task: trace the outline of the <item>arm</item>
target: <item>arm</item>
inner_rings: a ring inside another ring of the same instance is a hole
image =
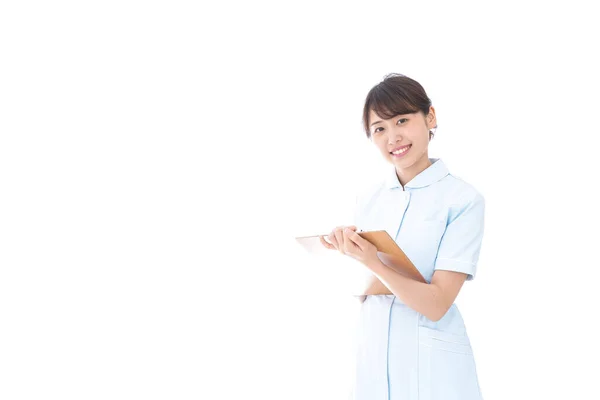
[[[380,280],[380,279],[373,275],[366,286],[366,288],[361,295],[353,295],[358,299],[361,304],[366,300],[366,295],[384,295],[393,294]]]
[[[368,282],[365,290],[362,295],[374,295],[393,294],[385,284],[375,275],[373,275]]]
[[[372,275],[367,283],[366,288],[362,294],[358,295],[354,295],[361,303],[365,301],[367,295],[372,295],[393,294],[386,285],[382,283],[380,279],[376,276]],[[333,250],[339,250],[338,238],[336,240],[336,231],[338,231],[337,236],[340,240],[343,235],[340,231],[345,227],[338,227],[333,230],[329,236],[330,243],[322,236],[319,237],[321,243],[325,248]],[[351,230],[355,231],[357,230],[356,226],[348,226]]]
[[[455,300],[465,281],[474,278],[483,236],[485,201],[481,195],[476,192],[473,197],[456,208],[448,225],[440,244],[436,259],[431,283],[424,283],[413,280],[400,274],[384,264],[376,255],[376,249],[354,232],[348,232],[348,236],[353,241],[355,246],[346,246],[346,250],[370,269],[379,280],[407,305],[428,318],[435,321],[442,318]]]
[[[443,317],[454,302],[467,276],[466,274],[457,272],[440,270],[435,272],[430,284],[419,282],[401,275],[378,260],[370,263],[367,266],[386,287],[405,304],[414,310],[424,315],[429,319],[433,321],[437,321]]]

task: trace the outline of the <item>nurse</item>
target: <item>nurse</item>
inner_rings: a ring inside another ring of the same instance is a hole
[[[423,87],[413,79],[399,74],[391,74],[369,91],[364,105],[363,120],[366,136],[390,164],[389,173],[358,197],[354,225],[336,228],[326,237],[321,237],[322,244],[329,249],[336,250],[359,261],[373,273],[373,279],[362,297],[357,345],[356,373],[353,386],[353,399],[361,400],[480,400],[481,396],[472,348],[462,316],[454,302],[464,283],[475,277],[484,228],[484,198],[474,187],[450,172],[442,160],[429,157],[428,146],[437,126],[435,110]],[[418,282],[402,275],[387,266],[378,258],[376,248],[357,234],[357,230],[386,230],[426,279],[427,283]]]

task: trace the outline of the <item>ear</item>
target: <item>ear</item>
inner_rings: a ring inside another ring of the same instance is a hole
[[[437,127],[437,121],[435,113],[435,110],[433,106],[430,106],[428,115],[426,117],[427,128],[431,130]]]

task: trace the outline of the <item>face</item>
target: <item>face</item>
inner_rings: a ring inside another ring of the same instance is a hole
[[[429,130],[436,126],[435,109],[432,106],[427,117],[421,112],[409,114],[398,115],[390,119],[383,119],[371,110],[369,120],[371,136],[372,141],[380,151],[385,159],[395,165],[398,171],[409,170],[414,167],[415,168],[424,163],[428,163],[428,147],[430,139]]]

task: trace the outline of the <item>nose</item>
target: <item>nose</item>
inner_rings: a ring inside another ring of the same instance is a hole
[[[402,140],[402,136],[398,129],[390,129],[392,130],[388,130],[388,140],[390,145],[396,144],[398,142]]]

